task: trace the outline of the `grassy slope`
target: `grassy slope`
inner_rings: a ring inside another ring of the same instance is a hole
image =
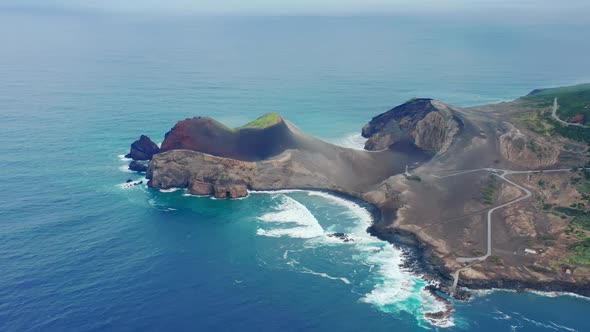
[[[546,136],[559,135],[575,140],[590,143],[590,128],[586,128],[574,126],[565,126],[554,120],[548,110],[552,106],[554,98],[558,98],[559,105],[558,116],[562,119],[566,121],[570,119],[577,114],[584,114],[586,118],[586,125],[590,124],[590,84],[581,84],[573,86],[545,89],[526,96],[519,99],[519,100],[547,109],[531,113],[524,114],[518,119],[526,124],[530,130]]]
[[[558,98],[558,102],[560,106],[559,110],[557,112],[561,119],[566,121],[577,114],[585,114],[586,118],[590,117],[590,84],[582,84],[572,86],[546,89],[540,90],[540,91],[522,98],[522,99],[540,103],[549,106],[553,104],[554,98]]]

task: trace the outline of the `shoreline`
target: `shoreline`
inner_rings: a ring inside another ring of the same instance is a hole
[[[373,215],[375,221],[367,231],[382,240],[406,249],[404,253],[415,259],[415,263],[408,263],[405,267],[410,269],[414,272],[425,276],[424,280],[430,283],[434,282],[439,283],[437,289],[449,296],[448,288],[452,283],[453,279],[450,271],[446,269],[440,259],[432,255],[432,246],[419,238],[415,233],[390,227],[384,223],[381,215]],[[487,290],[492,291],[497,290],[514,291],[518,293],[526,292],[547,293],[563,293],[563,296],[575,296],[590,300],[590,285],[578,285],[574,283],[562,281],[534,282],[512,279],[501,279],[494,281],[489,280],[471,279],[462,278],[457,285],[469,291]],[[469,300],[464,298],[455,298],[462,301]],[[398,215],[396,210],[393,214]],[[395,220],[390,225],[394,225]]]
[[[390,227],[394,225],[397,218],[397,209],[386,211],[372,203],[366,201],[359,197],[350,194],[328,189],[314,188],[294,188],[270,189],[266,188],[258,189],[249,189],[247,194],[258,194],[305,191],[321,192],[351,201],[365,207],[371,216],[372,224],[365,230],[368,234],[397,247],[401,249],[404,256],[404,263],[402,267],[410,271],[433,287],[430,291],[438,291],[451,296],[448,290],[453,281],[451,273],[445,266],[441,259],[432,255],[433,247],[422,240],[413,232]],[[531,282],[522,280],[502,279],[496,281],[462,278],[457,285],[467,291],[467,297],[452,297],[456,300],[468,301],[471,295],[470,291],[493,291],[497,290],[512,291],[519,293],[526,292],[536,293],[543,296],[551,296],[550,293],[558,293],[557,296],[575,296],[590,300],[590,285],[577,285],[573,283],[561,281],[541,282]],[[394,218],[390,223],[386,223],[383,214],[388,213]],[[211,195],[187,195],[194,197],[211,197]],[[185,187],[177,189],[188,189]]]
[[[252,195],[262,194],[302,192],[314,192],[326,194],[349,201],[366,209],[370,216],[370,225],[364,230],[367,234],[387,243],[400,250],[402,261],[400,268],[405,269],[414,277],[420,279],[427,284],[422,289],[427,292],[438,302],[444,306],[444,310],[425,313],[423,318],[430,324],[443,328],[453,325],[452,315],[455,311],[455,301],[468,302],[475,297],[482,297],[498,291],[520,293],[529,293],[545,297],[560,297],[565,296],[579,298],[590,301],[590,287],[564,282],[535,283],[519,280],[501,280],[494,282],[479,280],[462,279],[459,283],[459,287],[454,294],[449,291],[453,281],[451,271],[447,270],[442,259],[433,255],[433,247],[419,238],[415,233],[393,227],[397,218],[397,209],[387,210],[354,195],[328,189],[310,188],[284,188],[282,189],[248,189],[248,196],[239,199],[244,199]],[[185,193],[182,196],[207,197],[191,195]],[[161,193],[174,192],[166,190]]]
[[[431,254],[433,250],[431,245],[423,241],[413,232],[390,227],[394,225],[397,218],[397,209],[388,212],[394,217],[391,223],[386,223],[383,216],[385,211],[377,206],[358,197],[348,194],[327,189],[307,188],[286,188],[278,189],[251,190],[254,192],[266,193],[285,191],[313,191],[326,193],[357,203],[361,203],[371,215],[372,221],[371,225],[366,229],[367,233],[377,238],[401,249],[405,258],[403,267],[408,269],[429,284],[437,288],[436,290],[451,296],[448,290],[453,281],[451,271],[447,269],[441,259]],[[491,291],[498,290],[514,291],[518,293],[526,292],[549,293],[562,293],[566,296],[577,296],[590,300],[590,285],[578,285],[574,283],[561,281],[541,282],[531,282],[522,280],[502,279],[495,281],[462,278],[458,281],[459,286],[470,291],[487,290]],[[465,302],[469,298],[454,298]]]

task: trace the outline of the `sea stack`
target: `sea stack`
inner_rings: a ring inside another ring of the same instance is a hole
[[[124,157],[130,158],[136,161],[141,160],[151,160],[154,155],[160,152],[160,148],[146,135],[141,135],[139,139],[135,141],[131,144],[130,152]]]

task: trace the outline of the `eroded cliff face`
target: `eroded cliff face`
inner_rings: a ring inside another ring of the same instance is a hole
[[[386,149],[397,143],[404,142],[410,142],[420,148],[433,154],[444,153],[450,145],[453,138],[460,130],[461,122],[453,113],[450,107],[436,100],[422,98],[411,100],[384,113],[372,119],[368,124],[363,127],[362,136],[368,139],[365,145],[365,149],[375,151]]]
[[[333,147],[337,149],[327,158],[314,152],[299,150],[288,150],[275,158],[255,162],[230,159],[190,150],[174,150],[160,153],[153,158],[147,171],[148,186],[157,189],[186,188],[191,195],[212,195],[218,198],[237,198],[247,196],[247,190],[305,189],[328,190],[341,193],[362,199],[376,206],[381,207],[389,204],[391,209],[397,207],[398,193],[390,183],[391,176],[403,171],[403,167],[394,165],[395,161],[388,155]]]
[[[158,154],[151,162],[147,172],[148,186],[161,189],[176,188],[188,188],[189,193],[196,195],[213,195],[218,198],[233,198],[246,197],[248,189],[259,190],[265,190],[289,188],[313,188],[338,190],[346,193],[345,189],[330,181],[326,175],[293,161],[291,153],[284,153],[281,158],[256,162],[241,161],[232,159],[214,156],[196,151],[182,150],[174,150]]]
[[[505,134],[501,135],[499,139],[500,143],[500,151],[503,157],[515,164],[522,166],[533,168],[545,167],[557,163],[560,152],[559,148],[553,144],[551,144],[539,137],[528,137],[515,127],[509,124],[506,124],[509,128]]]

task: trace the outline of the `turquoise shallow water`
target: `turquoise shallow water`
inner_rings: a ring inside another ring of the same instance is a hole
[[[462,106],[512,99],[534,88],[590,81],[589,25],[527,25],[520,23],[493,24],[413,18],[149,18],[13,11],[0,13],[0,141],[0,213],[0,331],[189,330],[216,330],[411,331],[437,328],[424,321],[423,313],[437,308],[430,297],[421,291],[422,280],[398,268],[403,255],[399,250],[368,236],[363,230],[371,219],[364,207],[333,196],[307,192],[259,193],[237,202],[184,196],[182,191],[164,193],[140,187],[123,189],[121,183],[137,176],[121,170],[129,143],[143,132],[158,141],[175,122],[188,116],[210,115],[230,125],[240,125],[265,112],[278,111],[308,133],[342,144],[358,143],[353,136],[373,116],[414,96],[429,96]],[[515,331],[590,330],[584,315],[590,306],[587,300],[566,296],[552,298],[533,294],[495,292],[458,305],[451,330]],[[340,243],[324,234],[337,231],[353,234],[356,243]]]

